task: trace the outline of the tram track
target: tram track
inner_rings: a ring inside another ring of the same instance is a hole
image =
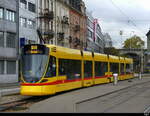
[[[23,99],[9,102],[1,104],[0,105],[0,112],[6,112],[10,111],[8,112],[19,110],[24,110],[28,109],[28,105],[29,106],[32,104],[39,102],[48,98],[49,98],[49,96],[45,96],[39,97],[35,96],[37,97],[33,96],[29,96]]]

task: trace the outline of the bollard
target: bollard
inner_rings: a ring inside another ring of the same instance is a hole
[[[142,78],[141,71],[139,74],[139,78],[141,81]]]
[[[2,93],[0,89],[0,99],[2,97]]]
[[[118,74],[116,73],[113,74],[114,80],[114,85],[117,85],[118,81]]]

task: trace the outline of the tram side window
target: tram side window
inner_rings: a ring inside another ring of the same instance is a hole
[[[59,76],[67,75],[65,76],[67,76],[67,80],[70,80],[77,79],[81,78],[81,61],[77,60],[73,60],[59,59]]]
[[[85,61],[84,64],[84,77],[87,78],[92,77],[92,61]]]
[[[104,76],[106,74],[104,73],[108,71],[108,63],[99,62],[95,62],[95,76]]]
[[[119,74],[119,63],[110,63],[110,72],[117,73]]]
[[[132,64],[126,64],[126,74],[128,74],[132,73]]]
[[[46,78],[51,77],[55,77],[56,75],[56,58],[52,56],[50,56],[49,62],[47,70],[45,77],[48,77]]]
[[[124,65],[125,64],[121,63],[121,71],[120,69],[121,74],[125,74]]]

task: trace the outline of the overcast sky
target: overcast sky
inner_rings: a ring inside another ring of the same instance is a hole
[[[146,33],[149,31],[150,27],[150,0],[84,0],[85,3],[88,11],[92,12],[94,18],[98,18],[100,26],[101,26],[102,30],[103,34],[104,33],[108,32],[112,38],[113,42],[113,46],[119,48],[121,47],[121,43],[128,38],[136,34],[137,35],[139,36],[146,42]],[[121,40],[121,35],[120,37],[119,33],[121,29],[123,32],[123,36]],[[144,46],[146,47],[147,45],[147,44]]]

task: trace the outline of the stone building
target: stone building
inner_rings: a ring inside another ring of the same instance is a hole
[[[86,46],[86,22],[85,5],[83,1],[81,0],[39,0],[38,3],[38,27],[40,30],[46,43],[51,44],[59,45],[61,46],[68,47],[76,49],[84,49]]]
[[[18,36],[19,28],[19,12],[18,14],[19,8],[19,1],[17,0],[0,0],[0,83],[13,83],[18,82],[18,49],[19,47],[18,42],[19,34]]]
[[[70,34],[69,27],[69,9],[68,5],[67,5],[65,0],[39,0],[38,3],[38,28],[40,29],[44,39],[46,43],[51,44],[59,45],[62,46],[69,47],[69,38]]]
[[[84,2],[81,0],[69,0],[68,4],[70,8],[70,17],[69,15],[70,19],[70,41],[69,39],[70,44],[70,48],[79,49],[83,50],[87,47],[86,42],[86,18],[87,20],[86,13],[86,8]]]

